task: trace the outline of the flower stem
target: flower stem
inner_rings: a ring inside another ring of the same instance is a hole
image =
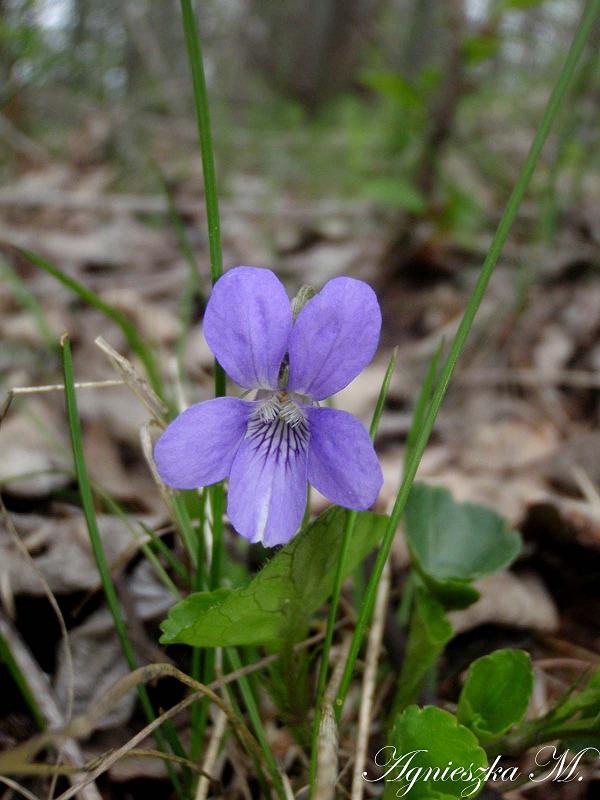
[[[191,71],[200,148],[203,171],[205,203],[207,222],[211,272],[211,279],[213,284],[219,279],[223,271],[219,208],[214,157],[206,83],[203,65],[201,46],[191,0],[181,0],[183,26],[189,62]],[[225,395],[225,375],[220,365],[215,360],[215,396]]]
[[[182,19],[186,45],[191,71],[201,157],[203,169],[204,193],[208,233],[211,274],[213,286],[223,272],[219,209],[214,156],[207,91],[200,40],[197,29],[197,24],[191,0],[181,0]],[[211,588],[218,584],[219,580],[220,555],[219,550],[222,543],[222,524],[223,488],[221,484],[217,484],[212,491],[212,499],[215,515],[213,521],[213,564],[211,570]],[[223,396],[225,392],[225,373],[215,359],[215,396]]]
[[[600,12],[600,0],[590,0],[584,12],[556,84],[551,95],[515,187],[510,196],[475,286],[469,300],[432,398],[431,404],[408,463],[375,563],[365,594],[336,700],[336,714],[339,719],[352,678],[354,668],[371,614],[378,584],[403,512],[422,456],[428,441],[455,367],[469,335],[474,319],[521,203],[549,133],[573,76],[586,41]]]
[[[311,792],[314,792],[317,762],[319,730],[322,716],[321,709],[326,687],[329,661],[329,656],[343,581],[348,553],[357,515],[356,511],[348,510],[345,527],[334,582],[334,586],[328,613],[326,632],[322,652],[319,671],[315,709],[315,717],[313,725],[310,770],[310,782]],[[373,415],[370,430],[371,440],[375,438],[397,358],[398,351],[396,347],[390,358]]]
[[[197,25],[191,0],[181,0],[184,34],[192,76],[196,115],[203,170],[206,212],[207,219],[212,283],[216,282],[222,273],[222,257],[220,233],[220,222],[213,149],[207,93],[200,41],[197,30]]]
[[[187,51],[191,70],[204,183],[204,195],[207,221],[212,284],[216,282],[223,273],[220,221],[214,157],[207,91],[200,40],[191,0],[181,0],[182,19]],[[213,540],[208,589],[216,589],[220,585],[223,549],[224,486],[222,482],[208,489],[212,508],[212,528]],[[195,709],[192,738],[195,752],[199,747],[206,727],[208,706],[205,702]],[[210,682],[214,675],[214,654],[206,651],[202,660],[197,653],[194,658],[194,672],[199,672],[202,664],[204,681]],[[215,358],[214,369],[214,388],[216,397],[225,396],[226,378],[223,369]]]

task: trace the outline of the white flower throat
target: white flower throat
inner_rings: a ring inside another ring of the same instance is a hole
[[[297,396],[282,390],[274,393],[258,406],[257,412],[263,422],[271,423],[278,418],[287,424],[294,428],[306,422],[306,416],[296,397]]]
[[[269,393],[267,397],[259,398],[257,406],[250,416],[247,429],[246,438],[255,440],[257,446],[265,451],[265,455],[272,454],[276,451],[280,455],[288,456],[290,452],[296,452],[305,449],[308,443],[309,435],[309,428],[306,414],[301,404],[300,396],[282,390],[275,393]]]

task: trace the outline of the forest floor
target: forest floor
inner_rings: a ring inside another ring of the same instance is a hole
[[[535,703],[538,712],[568,686],[560,672],[561,658],[597,662],[600,645],[600,445],[600,272],[599,196],[596,208],[574,209],[565,217],[553,244],[530,243],[536,208],[525,205],[492,281],[419,470],[419,479],[448,486],[458,498],[492,506],[525,536],[524,552],[513,569],[482,581],[480,602],[451,615],[458,634],[440,666],[442,701],[452,701],[463,670],[472,658],[506,643],[527,648],[538,664]],[[419,386],[441,338],[451,340],[491,238],[486,233],[460,245],[425,221],[417,224],[401,265],[385,261],[389,222],[367,206],[323,199],[313,204],[290,196],[274,199],[255,177],[240,175],[222,208],[224,265],[250,264],[274,267],[292,294],[304,283],[319,286],[337,274],[351,275],[373,283],[385,310],[382,344],[373,364],[334,402],[368,422],[392,347],[400,351],[377,442],[386,480],[377,509],[389,511],[397,489],[407,432]],[[67,671],[60,629],[46,597],[41,572],[66,617],[76,676],[75,712],[87,709],[126,669],[102,594],[74,484],[62,392],[16,396],[0,426],[0,489],[29,559],[24,558],[6,524],[0,525],[0,617],[13,642],[32,651],[30,680],[48,694],[45,702],[63,708],[67,689]],[[170,220],[165,195],[116,193],[111,165],[80,155],[25,171],[0,191],[0,241],[40,253],[126,314],[155,347],[168,381],[179,384],[182,405],[210,398],[212,358],[201,332],[201,302],[194,303],[194,323],[178,360],[180,300],[191,273]],[[100,335],[125,356],[132,357],[117,327],[8,248],[4,252],[14,271],[0,294],[0,369],[3,390],[62,382],[56,343],[65,330],[71,335],[77,381],[103,381],[118,378],[94,341]],[[79,390],[85,449],[92,480],[136,518],[165,531],[165,541],[176,548],[161,499],[141,452],[139,432],[148,412],[125,385]],[[159,625],[173,599],[149,568],[122,517],[106,512],[100,516],[101,535],[124,603],[136,621],[131,634],[141,662],[165,659],[157,644]],[[209,292],[209,269],[199,174],[196,168],[175,186],[175,201],[202,276],[203,292]],[[132,758],[115,764],[99,784],[114,797],[139,797],[166,774],[161,763]],[[129,695],[81,746],[87,758],[119,745],[144,723]],[[0,697],[0,747],[11,747],[35,731],[16,689]],[[271,728],[275,751],[284,753],[290,773],[298,756],[284,731]],[[393,554],[394,586],[400,586],[408,557],[399,536]],[[180,689],[162,681],[155,697],[164,708],[180,697]],[[397,656],[393,631],[386,640],[392,664]],[[570,786],[568,798],[584,797],[585,787]],[[168,654],[181,664],[177,649]],[[325,505],[317,496],[315,511]]]

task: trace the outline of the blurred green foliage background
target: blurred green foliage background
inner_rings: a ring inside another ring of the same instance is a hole
[[[265,205],[288,192],[308,200],[321,197],[368,201],[385,214],[396,211],[432,219],[437,227],[467,236],[494,213],[509,191],[583,5],[580,0],[223,0],[204,0],[198,8],[210,89],[221,192],[255,197],[254,188]],[[177,0],[129,0],[0,0],[0,175],[8,181],[23,161],[46,153],[79,161],[81,168],[107,160],[119,166],[112,189],[155,189],[156,177],[148,167],[149,159],[162,164],[170,181],[185,180],[194,148],[193,105]],[[597,145],[600,79],[600,31],[595,31],[573,90],[577,100],[564,113],[534,184],[541,212],[535,235],[552,237],[560,211],[586,201],[600,158]]]

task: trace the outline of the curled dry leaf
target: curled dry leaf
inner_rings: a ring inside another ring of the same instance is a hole
[[[310,285],[322,285],[328,280],[338,275],[348,275],[369,280],[370,276],[365,276],[363,272],[365,264],[373,264],[380,252],[380,244],[369,237],[364,237],[346,242],[321,242],[315,246],[287,256],[284,261],[284,270],[292,274],[294,284],[306,283]]]
[[[70,640],[75,679],[74,694],[74,714],[80,714],[88,710],[122,677],[130,671],[121,649],[111,614],[105,607],[90,616],[83,624],[71,631]],[[130,613],[135,614],[136,623],[163,617],[174,601],[172,595],[157,579],[149,563],[144,560],[139,563],[127,577],[127,590],[131,604]],[[97,729],[109,729],[119,727],[130,719],[135,703],[137,693],[133,690],[120,698],[97,725]],[[58,655],[58,666],[55,679],[57,696],[65,699],[68,688],[69,673],[64,645],[61,645]],[[137,642],[140,656],[144,655],[144,642]],[[134,633],[136,625],[131,625],[130,636],[136,645]]]
[[[34,414],[39,423],[35,424],[23,414],[11,411],[1,424],[0,431],[0,447],[2,454],[0,461],[0,484],[9,482],[10,493],[24,497],[44,497],[59,488],[66,486],[72,480],[66,471],[72,469],[68,452],[49,447],[46,431],[56,431],[59,426],[47,406],[29,400],[28,411]]]
[[[558,440],[558,434],[554,426],[546,421],[534,421],[519,417],[505,418],[501,417],[475,426],[469,437],[469,446],[462,461],[466,468],[476,470],[483,468],[497,472],[504,470],[515,471],[547,455],[555,450]]]
[[[485,624],[494,624],[549,633],[557,631],[559,624],[558,610],[552,598],[540,580],[534,575],[520,576],[507,571],[498,574],[487,576],[474,584],[481,595],[480,599],[467,609],[449,612],[448,617],[456,633],[461,633]]]
[[[542,371],[558,370],[564,368],[573,354],[575,343],[564,328],[557,324],[551,323],[544,327],[540,333],[540,337],[533,350],[533,361],[535,366]]]
[[[106,609],[100,609],[88,618],[85,623],[71,632],[70,639],[74,671],[74,714],[81,714],[94,705],[114,683],[130,671],[123,656],[110,612]],[[119,727],[128,721],[135,705],[136,693],[134,688],[119,700],[97,724],[99,730]],[[58,667],[55,680],[57,698],[62,703],[66,702],[69,678],[63,645],[58,653]]]
[[[551,484],[562,491],[572,494],[580,494],[581,489],[575,473],[576,467],[584,470],[592,483],[596,486],[600,485],[600,432],[589,430],[580,430],[573,433],[555,452],[540,462],[539,468],[544,478]]]
[[[33,557],[37,566],[43,573],[52,591],[58,594],[66,594],[70,592],[95,590],[99,585],[98,571],[92,554],[85,521],[81,514],[70,510],[64,517],[40,517],[33,515],[13,514],[13,520],[26,546]],[[6,575],[14,595],[22,594],[42,595],[44,591],[35,572],[18,551],[13,541],[0,522],[0,572]],[[132,533],[119,518],[106,515],[98,515],[98,525],[109,564],[119,558],[132,543]]]
[[[180,332],[180,325],[176,316],[168,310],[165,304],[154,303],[140,298],[139,292],[132,288],[128,289],[114,289],[103,291],[102,297],[108,304],[126,314],[131,320],[144,339],[159,343],[173,343]]]

